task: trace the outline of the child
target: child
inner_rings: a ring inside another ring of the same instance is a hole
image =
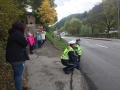
[[[43,45],[45,41],[45,35],[43,31],[41,33],[42,37]]]
[[[41,46],[42,48],[42,37],[41,33],[37,32],[37,39],[39,49]]]
[[[27,38],[30,49],[30,54],[33,54],[33,46],[35,42],[34,39],[33,35],[29,33],[28,35],[29,35]]]

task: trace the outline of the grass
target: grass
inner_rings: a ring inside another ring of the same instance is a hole
[[[47,37],[55,46],[56,47],[61,50],[63,51],[67,46],[67,44],[63,39],[59,40],[56,38],[54,38],[52,31],[49,31],[49,33],[48,31],[46,35]]]

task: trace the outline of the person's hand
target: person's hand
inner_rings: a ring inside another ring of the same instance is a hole
[[[78,62],[78,59],[77,60]]]

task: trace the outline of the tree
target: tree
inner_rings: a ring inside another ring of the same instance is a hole
[[[111,27],[115,27],[115,26],[117,23],[117,8],[116,4],[117,6],[117,1],[115,0],[111,0],[107,1],[104,1],[103,4],[103,10],[101,14],[102,14],[102,18],[101,16],[102,20],[105,22],[107,29],[107,33],[109,33]]]
[[[70,25],[69,21],[66,21],[64,25],[64,26],[65,31],[69,31],[68,30],[70,26]]]
[[[26,22],[27,11],[26,8],[30,6],[32,2],[32,0],[13,0],[18,4],[20,5],[18,6],[19,10],[21,10],[24,12],[21,16],[20,14],[19,21],[20,21],[25,24]]]
[[[57,18],[57,14],[55,10],[55,7],[51,7],[50,4],[51,3],[47,0],[45,0],[41,3],[43,4],[38,8],[38,12],[37,13],[39,18],[42,23],[48,26],[49,25],[53,24],[55,21],[56,16]]]
[[[70,21],[66,21],[63,27],[59,29],[60,33],[62,31],[66,31],[72,35],[76,35],[80,33],[81,29],[81,21],[80,20],[76,18],[72,18]]]
[[[75,35],[80,34],[81,26],[81,21],[80,20],[76,18],[72,18],[71,22],[70,20],[71,29],[73,29],[74,34],[77,34]]]
[[[18,20],[19,16],[23,14],[23,12],[17,8],[20,6],[17,4],[18,3],[13,0],[0,0],[0,38],[6,39],[7,35],[8,29],[12,27],[11,26],[13,23],[14,22],[17,20]]]
[[[102,9],[102,4],[101,3],[97,5],[96,5],[91,9],[93,10],[90,10],[89,14],[84,23],[86,24],[84,25],[90,26],[92,31],[92,34],[94,34],[95,29],[101,24],[98,24],[102,21],[98,18],[100,18],[99,12],[100,14]]]
[[[91,30],[92,32],[91,28],[85,25],[82,25],[80,35],[81,35],[91,34]]]
[[[41,22],[37,16],[39,16],[37,14],[38,10],[38,6],[39,7],[43,4],[41,3],[45,0],[30,0],[32,9],[32,12],[36,20],[36,24],[41,24]],[[53,2],[56,0],[49,0],[50,4],[50,7],[56,7],[56,4]],[[57,21],[57,17],[56,16],[55,21]]]

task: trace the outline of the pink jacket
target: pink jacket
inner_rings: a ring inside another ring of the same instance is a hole
[[[28,43],[31,47],[35,42],[33,36],[29,36],[28,38],[27,36]]]

